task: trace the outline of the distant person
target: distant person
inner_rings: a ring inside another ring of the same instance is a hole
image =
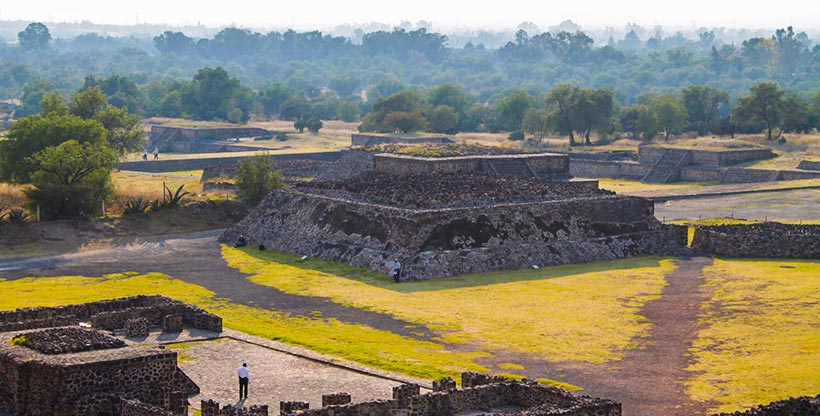
[[[240,400],[247,399],[248,395],[248,387],[250,379],[250,374],[247,362],[243,362],[238,371]]]
[[[156,160],[158,159],[159,151],[157,147],[155,147],[153,151],[154,160]]]
[[[392,269],[391,274],[393,278],[395,283],[399,283],[401,276],[402,268],[401,264],[398,259],[396,259],[392,267]]]
[[[147,149],[143,151],[142,159],[143,161],[147,161],[148,159],[148,153]]]

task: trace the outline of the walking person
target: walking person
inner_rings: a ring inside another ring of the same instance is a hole
[[[401,264],[398,259],[396,259],[393,265],[391,273],[395,283],[399,283],[401,276],[402,268]]]
[[[240,400],[247,399],[248,395],[248,387],[250,379],[250,374],[247,362],[243,362],[238,371]]]
[[[157,147],[156,146],[153,150],[154,161],[158,159],[159,151]]]

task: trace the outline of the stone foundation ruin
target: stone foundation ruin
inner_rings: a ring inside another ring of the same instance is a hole
[[[43,415],[66,416],[80,415],[167,416],[187,414],[187,396],[199,393],[199,387],[178,368],[176,352],[148,346],[109,335],[113,331],[136,337],[147,335],[149,326],[160,327],[165,331],[180,331],[182,324],[209,331],[222,332],[222,319],[197,307],[160,296],[136,296],[127,298],[50,308],[29,308],[0,312],[0,406],[17,416],[36,416]]]
[[[280,416],[371,416],[394,415],[423,416],[448,416],[473,412],[488,414],[518,416],[555,416],[562,415],[595,416],[621,416],[621,404],[610,400],[581,396],[575,396],[560,388],[541,385],[527,380],[517,380],[477,373],[468,372],[462,374],[462,389],[456,389],[454,381],[448,378],[434,382],[434,391],[422,394],[418,385],[408,384],[393,387],[393,399],[349,404],[350,396],[344,393],[324,395],[322,407],[310,409],[309,403],[286,401],[280,402]],[[268,406],[257,406],[245,409],[236,409],[227,405],[220,408],[219,403],[202,400],[202,416],[268,416]],[[333,400],[325,401],[326,397]]]
[[[686,248],[686,228],[664,225],[655,219],[653,202],[641,198],[624,197],[598,189],[595,183],[556,182],[544,179],[455,172],[429,174],[393,175],[374,173],[345,180],[302,184],[287,190],[274,191],[240,223],[223,233],[219,241],[233,243],[242,235],[252,245],[330,260],[387,273],[394,260],[399,259],[403,266],[402,280],[435,278],[459,274],[605,260],[644,254],[674,255]]]
[[[820,225],[808,225],[786,224],[771,222],[766,223],[708,226],[698,226],[693,237],[692,249],[700,253],[719,256],[745,258],[787,258],[820,259]]]

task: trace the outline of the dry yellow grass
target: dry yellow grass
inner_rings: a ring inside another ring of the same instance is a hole
[[[222,255],[230,265],[250,275],[253,282],[274,287],[285,292],[299,295],[327,297],[340,304],[390,314],[400,319],[423,324],[440,332],[446,342],[476,345],[486,352],[503,351],[527,353],[552,361],[579,361],[599,363],[622,358],[624,350],[634,347],[633,340],[645,334],[650,325],[638,314],[644,303],[658,296],[665,285],[664,276],[675,268],[671,261],[654,258],[640,258],[581,265],[547,267],[536,270],[507,271],[460,276],[444,279],[391,284],[386,276],[316,260],[300,263],[297,257],[283,253],[243,251],[224,246]]]
[[[613,191],[617,193],[626,192],[646,191],[665,190],[682,189],[701,188],[705,186],[705,183],[691,182],[684,182],[661,184],[652,184],[634,180],[599,178],[599,188]]]
[[[25,198],[22,192],[22,186],[18,185],[4,183],[0,182],[0,214],[9,209],[19,209],[25,205]]]
[[[690,366],[693,376],[687,383],[688,394],[695,400],[714,400],[721,404],[711,410],[715,412],[728,412],[794,396],[818,394],[818,370],[820,366],[820,294],[820,262],[789,260],[728,260],[716,259],[713,265],[703,270],[709,285],[715,292],[713,298],[702,306],[705,329],[700,331],[692,349],[694,364]]]
[[[166,174],[157,174],[122,171],[116,171],[112,173],[112,180],[117,194],[126,198],[134,198],[141,197],[144,199],[153,199],[162,198],[164,190],[163,183],[174,192],[179,186],[184,185],[185,189],[193,193],[197,193],[201,191],[201,185],[199,181],[200,174],[179,175],[170,173]]]

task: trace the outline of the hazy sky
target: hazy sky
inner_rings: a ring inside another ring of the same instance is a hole
[[[820,27],[820,7],[815,2],[792,0],[729,0],[608,0],[564,0],[560,1],[532,0],[391,0],[292,0],[284,1],[234,0],[226,1],[204,0],[196,1],[158,0],[4,0],[0,4],[0,20],[78,21],[87,20],[98,23],[132,24],[137,23],[162,23],[178,25],[201,24],[211,26],[234,25],[265,28],[270,27],[321,28],[347,23],[379,22],[396,24],[403,20],[410,21],[426,20],[441,28],[466,27],[513,27],[524,20],[533,22],[544,29],[568,18],[586,27],[619,26],[633,21],[642,25],[756,27],[766,28],[792,25],[801,29],[815,29]]]

